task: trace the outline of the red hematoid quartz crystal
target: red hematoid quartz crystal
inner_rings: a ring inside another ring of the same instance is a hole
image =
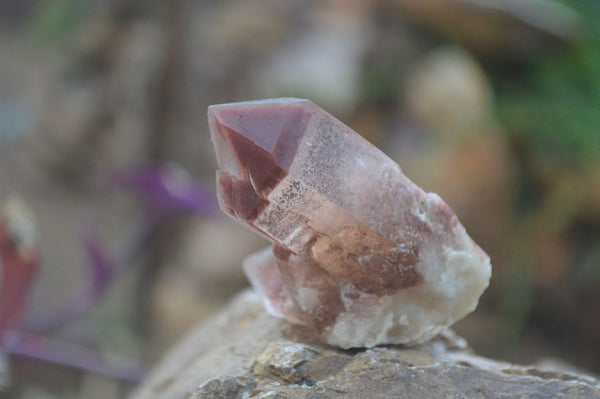
[[[397,164],[351,129],[308,100],[285,98],[209,106],[209,123],[220,169],[217,173],[218,198],[223,211],[273,242],[272,247],[251,256],[244,261],[244,271],[273,314],[310,327],[327,343],[345,348],[366,347],[387,343],[414,343],[427,340],[474,309],[492,274],[489,258],[470,238],[448,205],[435,193],[426,193],[408,179]]]

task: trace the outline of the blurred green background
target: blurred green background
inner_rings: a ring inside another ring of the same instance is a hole
[[[39,271],[28,302],[25,325],[66,300],[87,278],[78,230],[83,220],[93,220],[110,253],[127,246],[131,229],[148,215],[133,196],[98,184],[107,174],[141,165],[176,165],[210,189],[214,186],[215,160],[205,115],[209,104],[281,96],[307,97],[365,136],[400,164],[407,176],[427,191],[436,191],[454,209],[472,237],[492,258],[493,278],[476,311],[454,327],[479,354],[521,363],[556,362],[600,374],[600,24],[600,3],[595,0],[560,2],[549,0],[339,0],[317,1],[171,0],[167,2],[132,0],[5,0],[0,3],[0,200],[17,195],[35,214]],[[239,267],[242,258],[267,243],[220,215],[190,214],[161,224],[128,269],[113,282],[100,302],[79,319],[52,332],[52,338],[91,349],[105,358],[151,366],[189,327],[218,310],[231,296],[248,285]],[[6,387],[0,398],[122,398],[134,383],[43,361],[11,355],[0,357]]]

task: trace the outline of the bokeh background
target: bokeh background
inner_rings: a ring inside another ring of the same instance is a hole
[[[209,104],[281,96],[307,97],[355,129],[397,161],[409,177],[427,191],[436,191],[451,205],[471,235],[492,257],[493,279],[476,312],[454,326],[480,354],[514,362],[554,364],[600,372],[600,24],[600,3],[596,0],[559,1],[547,0],[332,0],[322,1],[288,0],[150,1],[134,0],[2,0],[0,9],[0,248],[3,287],[0,293],[0,318],[12,317],[0,326],[0,398],[115,398],[125,396],[141,377],[188,328],[217,311],[231,296],[248,285],[239,265],[244,257],[267,243],[214,210],[214,175],[216,164],[205,118]]]

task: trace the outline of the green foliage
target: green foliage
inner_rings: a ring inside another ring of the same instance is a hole
[[[573,48],[552,55],[546,59],[536,62],[529,71],[523,81],[514,82],[506,87],[499,90],[499,111],[510,131],[522,142],[535,151],[540,151],[567,162],[592,161],[600,159],[600,28],[597,23],[600,17],[600,7],[579,5],[580,10],[588,24],[586,37]]]
[[[361,98],[362,102],[369,104],[370,103],[378,104],[395,101],[400,81],[400,77],[397,65],[385,66],[380,65],[378,66],[370,66],[364,69],[361,77],[360,86]]]
[[[534,278],[531,259],[515,259],[506,279],[504,282],[504,295],[501,299],[499,314],[502,321],[502,328],[498,331],[497,339],[507,342],[517,342],[530,315],[533,304],[533,290]]]
[[[39,2],[36,6],[31,18],[30,25],[30,30],[34,40],[42,44],[50,44],[61,40],[65,38],[74,31],[81,21],[82,15],[83,2],[76,0],[47,0]]]

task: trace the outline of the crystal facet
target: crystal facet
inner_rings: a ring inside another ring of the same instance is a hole
[[[387,343],[413,343],[425,341],[474,309],[492,274],[489,258],[470,238],[448,205],[435,193],[426,193],[408,179],[397,164],[351,129],[308,100],[285,98],[209,106],[208,112],[210,128],[218,159],[217,185],[219,202],[223,211],[273,242],[273,246],[247,258],[243,264],[246,274],[273,314],[310,327],[327,343],[345,348],[366,347]]]

